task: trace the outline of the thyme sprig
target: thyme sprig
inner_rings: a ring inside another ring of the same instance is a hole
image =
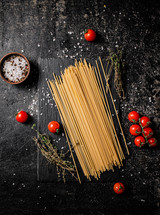
[[[75,175],[75,168],[71,161],[65,160],[66,155],[69,151],[69,150],[65,153],[59,152],[56,146],[51,143],[51,139],[46,134],[42,134],[36,129],[36,125],[34,124],[33,123],[32,129],[36,131],[38,137],[34,137],[33,139],[40,150],[42,154],[49,162],[50,163],[56,165],[57,173],[58,177],[62,177],[63,181],[66,182],[66,178],[65,177],[68,171],[77,181],[77,177]]]
[[[123,86],[122,75],[124,71],[125,64],[123,60],[122,54],[122,50],[120,49],[118,49],[116,53],[112,52],[111,51],[107,59],[108,64],[109,68],[109,71],[107,75],[107,79],[109,80],[111,73],[114,69],[115,72],[114,77],[114,84],[116,91],[118,95],[121,99],[125,99],[124,91]]]

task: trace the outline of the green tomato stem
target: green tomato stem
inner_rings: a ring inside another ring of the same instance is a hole
[[[84,33],[86,34],[88,31],[88,29],[85,29]]]
[[[141,123],[139,118],[139,123],[141,127],[142,131],[142,135],[143,133],[146,141],[146,143],[148,143],[148,141],[147,137],[144,132],[144,128]]]

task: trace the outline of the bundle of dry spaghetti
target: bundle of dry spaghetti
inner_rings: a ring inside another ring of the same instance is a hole
[[[71,142],[77,157],[85,176],[90,180],[93,175],[97,180],[100,176],[100,174],[106,170],[113,170],[113,166],[122,166],[122,161],[125,157],[117,135],[105,89],[102,80],[99,67],[97,62],[97,67],[93,67],[85,61],[76,62],[74,66],[70,66],[64,70],[64,73],[61,73],[61,76],[54,76],[54,80],[49,80],[48,84],[55,101],[58,108],[70,149],[71,149],[70,142]],[[78,177],[80,181],[78,171],[77,170]],[[104,70],[102,65],[103,72],[105,76]],[[73,158],[74,164],[75,164],[74,156]],[[71,154],[73,155],[71,150]]]

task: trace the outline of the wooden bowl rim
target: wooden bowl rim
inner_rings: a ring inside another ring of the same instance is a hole
[[[2,57],[0,61],[0,75],[2,79],[6,82],[10,84],[19,84],[25,81],[29,75],[30,73],[30,64],[28,60],[23,54],[16,52],[11,52],[7,54]],[[18,55],[24,58],[26,61],[28,65],[28,70],[27,74],[23,80],[18,82],[12,82],[8,80],[6,80],[2,73],[2,66],[6,58],[10,57],[12,55]]]

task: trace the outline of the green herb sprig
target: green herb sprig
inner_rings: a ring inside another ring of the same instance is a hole
[[[65,177],[68,171],[77,181],[77,177],[75,175],[75,168],[71,161],[65,160],[66,155],[69,151],[69,150],[65,153],[60,152],[59,154],[57,147],[51,143],[51,139],[45,134],[41,134],[36,128],[36,126],[37,125],[33,124],[32,129],[36,131],[38,137],[34,137],[33,139],[40,150],[42,154],[49,162],[50,163],[56,165],[57,173],[57,174],[59,178],[62,177],[63,181],[66,182],[66,177]]]
[[[123,86],[122,75],[124,71],[125,65],[124,60],[123,62],[122,51],[121,49],[118,49],[116,53],[112,52],[111,51],[107,59],[109,70],[108,74],[107,75],[107,79],[109,80],[112,70],[116,71],[115,72],[114,77],[114,85],[117,93],[120,99],[125,99],[124,91]]]

